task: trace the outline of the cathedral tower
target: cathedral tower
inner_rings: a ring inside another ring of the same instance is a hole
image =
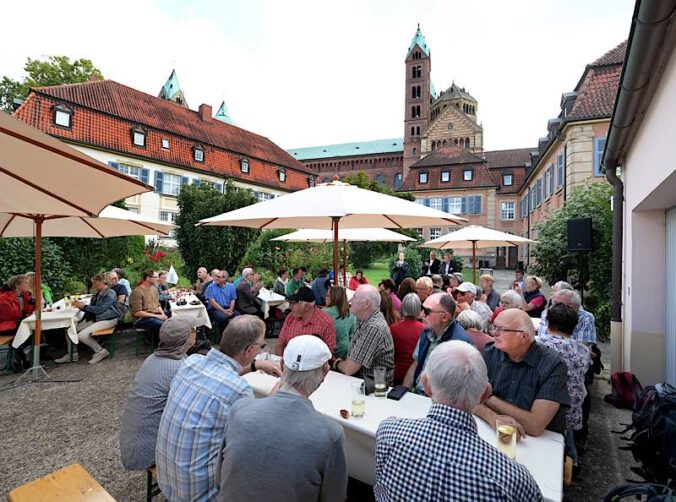
[[[419,25],[408,50],[405,62],[406,73],[405,78],[405,108],[404,131],[403,178],[407,176],[409,167],[420,159],[421,137],[430,122],[430,107],[432,99],[431,92],[431,54]]]

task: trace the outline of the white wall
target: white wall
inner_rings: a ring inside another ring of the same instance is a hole
[[[666,328],[666,311],[665,292],[667,287],[676,287],[665,280],[666,263],[665,218],[666,210],[676,204],[676,162],[673,157],[673,142],[676,135],[674,120],[676,116],[676,50],[671,55],[642,123],[630,147],[622,168],[622,175],[625,187],[624,228],[624,277],[623,290],[624,312],[623,343],[623,369],[635,372],[644,385],[664,380],[664,344]]]

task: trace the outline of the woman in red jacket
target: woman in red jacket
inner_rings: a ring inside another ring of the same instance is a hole
[[[349,289],[356,290],[359,286],[364,284],[368,284],[368,281],[361,270],[357,270],[354,276],[350,278],[349,285]]]
[[[34,307],[29,290],[30,286],[29,278],[23,275],[18,275],[10,278],[5,285],[0,288],[0,335],[14,335],[22,319],[32,314]]]

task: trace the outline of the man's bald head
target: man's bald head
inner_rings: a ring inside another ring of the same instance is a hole
[[[530,341],[534,341],[535,337],[535,332],[532,320],[527,313],[519,309],[507,309],[500,313],[498,317],[501,319],[500,326],[511,329],[520,330],[526,332],[529,336]]]

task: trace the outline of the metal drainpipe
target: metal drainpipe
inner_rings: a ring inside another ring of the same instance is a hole
[[[616,175],[617,162],[613,162],[606,166],[606,178],[613,187],[613,221],[612,244],[611,307],[611,327],[610,331],[611,343],[611,371],[620,371],[624,369],[624,358],[622,308],[623,270],[622,266],[623,258],[623,221],[624,187],[623,183]]]

